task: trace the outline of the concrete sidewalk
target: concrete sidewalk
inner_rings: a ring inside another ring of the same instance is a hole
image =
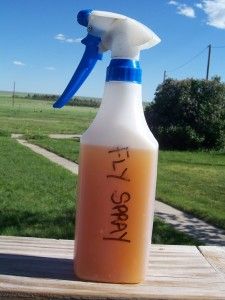
[[[81,138],[81,135],[79,134],[51,134],[47,135],[51,138],[56,139],[76,139],[74,138],[79,139]]]
[[[19,143],[22,145],[27,147],[36,153],[41,155],[47,158],[51,161],[63,167],[68,170],[72,173],[77,175],[78,173],[78,165],[75,163],[56,154],[45,149],[41,147],[30,143],[25,140],[21,139],[17,139],[18,143]]]
[[[205,245],[216,245],[225,246],[225,231],[207,223],[197,218],[192,216],[191,214],[185,213],[168,205],[158,201],[155,201],[155,215],[163,220],[167,223],[170,224],[176,229],[185,233],[186,233],[195,238]],[[53,162],[63,167],[68,170],[72,173],[77,175],[79,166],[77,164],[45,149],[36,145],[29,143],[25,140],[21,139],[21,136],[14,136],[20,144],[27,147],[33,151],[47,158]]]
[[[155,206],[155,215],[162,219],[167,223],[172,225],[176,229],[185,233],[186,233],[195,238],[205,245],[216,245],[225,246],[225,231],[207,223],[197,218],[190,214],[181,211],[161,202],[156,201]]]

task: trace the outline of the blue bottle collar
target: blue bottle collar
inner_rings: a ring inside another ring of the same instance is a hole
[[[112,59],[108,67],[107,68],[106,77],[106,81],[123,81],[136,83],[141,84],[142,82],[142,70],[141,70],[139,61],[135,60],[127,59]]]

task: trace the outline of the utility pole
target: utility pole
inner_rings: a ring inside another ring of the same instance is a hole
[[[14,107],[15,101],[15,80],[13,83],[13,87],[12,100],[12,107]]]
[[[206,76],[206,80],[208,80],[209,76],[210,61],[211,57],[211,44],[209,44],[208,47],[208,54],[207,69]]]
[[[164,70],[163,81],[164,83],[166,79],[167,74],[166,76],[166,70]]]

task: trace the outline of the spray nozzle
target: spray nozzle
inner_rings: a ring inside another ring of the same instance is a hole
[[[75,72],[65,90],[58,100],[54,103],[53,107],[57,108],[61,108],[70,100],[80,87],[93,69],[97,61],[102,59],[102,53],[108,50],[112,50],[112,58],[131,60],[138,60],[140,51],[153,46],[160,42],[160,40],[157,35],[144,25],[132,19],[122,15],[109,12],[91,10],[90,9],[79,11],[77,16],[77,20],[80,25],[87,27],[88,35],[81,41],[86,47],[82,58]]]

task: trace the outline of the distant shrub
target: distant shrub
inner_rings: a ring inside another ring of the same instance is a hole
[[[75,106],[94,107],[97,108],[100,106],[101,102],[99,98],[83,97],[76,97],[68,103],[68,105]]]
[[[49,94],[29,94],[28,93],[27,98],[35,100],[51,101],[53,101],[57,100],[58,96],[59,95]]]
[[[225,145],[225,93],[225,84],[220,82],[220,78],[216,77],[209,81],[194,79],[178,80],[168,79],[162,84],[158,85],[155,95],[154,101],[145,108],[145,114],[148,125],[157,139],[161,148],[166,149],[178,149],[183,150],[190,149],[222,149]]]
[[[77,96],[69,101],[67,105],[72,106],[79,106],[90,107],[94,107],[98,108],[99,107],[101,103],[101,99],[93,97],[85,97]],[[28,99],[47,101],[56,101],[59,97],[59,95],[41,94],[28,94],[24,97]]]

